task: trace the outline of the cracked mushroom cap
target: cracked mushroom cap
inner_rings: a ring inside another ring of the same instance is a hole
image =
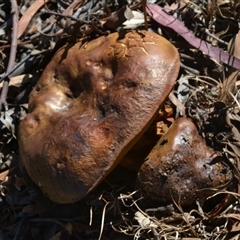
[[[19,137],[20,157],[27,172],[34,183],[42,189],[43,193],[56,203],[71,203],[81,199],[103,180],[106,175],[117,165],[123,156],[133,145],[146,130],[158,109],[173,87],[179,71],[179,54],[172,44],[159,35],[145,31],[132,31],[127,33],[114,33],[107,36],[103,36],[85,44],[78,43],[73,46],[65,46],[57,52],[45,70],[30,96],[29,103],[29,114],[21,123],[19,129]]]

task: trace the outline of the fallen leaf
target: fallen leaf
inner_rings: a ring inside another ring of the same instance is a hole
[[[129,20],[133,18],[134,16],[131,10],[131,9],[126,6],[124,6],[117,11],[112,13],[109,17],[102,21],[105,23],[103,24],[106,28],[114,30],[118,28],[120,26],[127,20]]]
[[[132,11],[133,17],[132,19],[128,20],[123,23],[124,27],[124,29],[131,29],[135,28],[144,23],[144,14],[140,12],[136,11]]]
[[[0,182],[1,182],[5,181],[6,177],[7,177],[10,171],[8,170],[5,171],[0,173]]]
[[[31,204],[26,206],[22,209],[22,213],[38,213],[45,212],[45,210],[37,204]]]
[[[177,19],[173,16],[165,12],[164,9],[156,4],[147,4],[147,9],[146,7],[147,12],[155,21],[164,26],[168,27],[172,29],[185,39],[187,42],[196,48],[200,50],[211,57],[228,65],[235,68],[240,70],[240,59],[237,58],[232,55],[229,54],[221,49],[217,47],[214,47],[210,44],[203,40],[199,38],[195,37],[194,33],[191,31],[186,27],[185,27],[184,23]]]
[[[35,0],[33,4],[27,9],[19,21],[19,25],[17,38],[19,39],[23,34],[27,28],[31,20],[35,14],[45,3],[49,2],[49,0]]]

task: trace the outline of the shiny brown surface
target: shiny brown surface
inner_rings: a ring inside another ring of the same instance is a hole
[[[71,47],[65,47],[58,51],[45,70],[30,97],[29,104],[29,114],[21,123],[19,129],[19,137],[20,157],[30,177],[36,185],[40,187],[51,200],[58,203],[70,203],[80,200],[90,191],[111,171],[147,128],[159,107],[171,90],[177,77],[180,65],[178,52],[168,41],[156,34],[143,31],[133,31],[126,34],[113,33],[106,37],[104,36],[83,45],[79,43]]]
[[[189,119],[181,118],[175,121],[168,131],[159,141],[148,156],[146,161],[141,167],[138,178],[143,191],[151,198],[156,201],[161,201],[162,199],[166,199],[172,202],[172,198],[177,203],[183,206],[188,206],[195,203],[196,200],[204,200],[213,193],[211,191],[205,189],[214,188],[226,184],[232,179],[232,174],[229,168],[223,162],[223,158],[217,157],[213,150],[207,146],[205,142],[200,135],[199,136],[195,125]]]

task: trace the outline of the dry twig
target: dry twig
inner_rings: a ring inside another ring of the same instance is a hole
[[[18,19],[19,15],[18,10],[18,5],[16,0],[11,0],[12,9],[13,19],[13,28],[12,35],[11,48],[8,65],[7,68],[7,73],[10,72],[14,65],[17,51],[17,43],[18,25]],[[8,108],[8,106],[6,100],[8,92],[9,84],[9,78],[7,77],[4,81],[2,90],[0,98],[0,111],[1,111],[3,107],[6,111]]]

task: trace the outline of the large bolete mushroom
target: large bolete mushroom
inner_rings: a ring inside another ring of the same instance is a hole
[[[160,106],[168,95],[172,88],[178,75],[180,62],[178,52],[172,44],[159,35],[145,31],[131,31],[127,33],[114,33],[107,36],[100,37],[90,42],[84,44],[78,43],[73,46],[65,46],[57,52],[45,70],[30,96],[29,103],[29,114],[21,123],[19,129],[19,138],[20,156],[27,173],[35,184],[53,201],[57,203],[71,203],[81,199],[103,180],[106,175],[117,165],[123,156],[136,142],[148,127]]]
[[[233,175],[228,165],[224,163],[224,158],[216,154],[213,149],[207,146],[205,141],[198,133],[197,128],[191,120],[186,118],[178,118],[172,125],[167,132],[158,142],[152,150],[141,167],[138,176],[141,188],[148,197],[157,202],[163,202],[163,199],[170,201],[174,200],[178,204],[182,206],[190,206],[196,202],[196,200],[203,201],[207,199],[218,187],[226,187],[227,184],[231,182]]]

